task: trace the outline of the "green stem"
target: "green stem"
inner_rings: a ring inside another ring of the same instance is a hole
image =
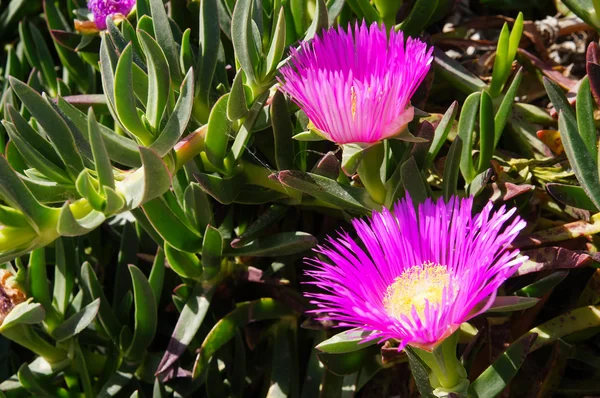
[[[386,194],[386,189],[382,180],[380,171],[384,158],[385,152],[383,143],[380,142],[364,150],[362,159],[357,170],[361,181],[371,196],[378,204],[382,204],[385,202]]]
[[[45,359],[48,363],[56,363],[68,359],[66,352],[55,347],[42,338],[28,325],[19,324],[2,331],[3,336],[26,348]]]
[[[465,396],[469,382],[466,376],[466,371],[457,357],[456,352],[459,334],[455,332],[430,352],[419,348],[413,347],[414,352],[423,360],[430,370],[430,380],[436,396],[441,397],[446,396],[451,393],[457,394],[460,396]]]

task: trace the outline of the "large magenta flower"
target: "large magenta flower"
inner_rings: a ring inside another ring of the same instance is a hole
[[[300,50],[292,49],[291,61],[281,69],[281,90],[293,99],[306,113],[309,119],[325,138],[338,144],[353,143],[374,143],[399,134],[413,118],[414,111],[409,101],[429,70],[432,59],[432,48],[427,48],[426,44],[417,39],[410,38],[405,42],[403,33],[392,30],[388,35],[385,28],[374,23],[369,28],[364,22],[360,27],[357,22],[353,30],[350,24],[347,30],[331,28],[312,40],[301,44]]]
[[[117,14],[122,14],[126,16],[136,4],[136,0],[88,0],[88,9],[92,12],[96,26],[100,30],[106,30],[106,20],[107,16],[113,16]]]
[[[374,332],[367,339],[397,339],[402,349],[406,344],[429,350],[452,333],[465,321],[487,310],[494,300],[499,287],[527,258],[518,256],[519,250],[509,248],[510,243],[527,224],[519,217],[514,215],[515,209],[508,211],[503,207],[494,212],[490,201],[481,212],[472,216],[473,200],[453,197],[449,202],[428,200],[416,211],[410,198],[399,201],[393,211],[374,212],[368,221],[357,219],[352,222],[361,243],[357,243],[345,232],[337,239],[329,239],[328,246],[316,248],[318,253],[329,258],[330,262],[317,259],[308,260],[315,267],[306,273],[316,281],[310,282],[325,290],[321,293],[307,294],[319,308],[314,312],[326,313],[325,319],[339,321],[339,326],[357,327]]]

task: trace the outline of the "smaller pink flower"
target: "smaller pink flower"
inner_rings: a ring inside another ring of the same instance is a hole
[[[88,9],[92,12],[96,26],[100,30],[106,30],[106,18],[109,16],[113,16],[117,14],[128,15],[136,3],[136,0],[88,0]]]
[[[281,69],[281,90],[294,100],[304,111],[312,123],[326,139],[340,144],[353,143],[374,143],[399,134],[413,118],[415,112],[409,101],[429,70],[433,59],[432,49],[420,40],[411,38],[405,42],[403,33],[393,30],[388,34],[385,27],[373,23],[369,28],[364,22],[353,27],[349,25],[347,31],[340,27],[324,31],[322,35],[301,44],[300,50],[292,49],[291,61]]]

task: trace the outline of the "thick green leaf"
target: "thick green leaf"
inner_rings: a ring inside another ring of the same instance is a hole
[[[564,204],[598,213],[599,209],[591,200],[584,189],[578,186],[550,183],[545,186],[546,188],[551,195],[558,201]]]
[[[314,17],[312,22],[308,29],[304,38],[304,41],[307,41],[311,39],[316,35],[320,34],[323,30],[329,28],[328,15],[328,11],[324,0],[316,0],[316,9]]]
[[[325,140],[325,138],[314,130],[311,130],[303,132],[297,134],[292,137],[295,140],[305,142],[321,141]]]
[[[555,341],[571,334],[589,329],[593,330],[600,327],[600,309],[595,306],[584,306],[564,313],[532,329],[520,339],[537,334],[537,338],[530,351],[534,351],[546,345],[554,343]]]
[[[294,311],[281,303],[270,298],[263,298],[259,300],[239,304],[237,308],[219,320],[208,334],[203,342],[198,355],[196,359],[193,371],[193,377],[196,378],[204,373],[210,359],[218,350],[232,339],[236,334],[238,328],[243,327],[249,323],[254,322],[271,319],[277,319],[287,317],[291,317],[295,315]]]
[[[127,166],[136,167],[141,166],[140,154],[138,150],[138,145],[132,140],[117,134],[106,126],[99,124],[99,129],[103,139],[104,144],[107,150],[109,157],[116,162]],[[80,131],[88,131],[88,119],[86,114],[80,111],[59,96],[58,101],[58,106],[69,118]],[[90,142],[93,139],[89,138]]]
[[[557,271],[536,281],[531,284],[524,287],[518,290],[513,293],[517,296],[536,297],[540,298],[550,291],[561,282],[565,279],[569,272],[565,270],[566,271]]]
[[[436,128],[433,139],[429,147],[427,157],[423,166],[423,170],[427,170],[431,165],[445,142],[452,127],[452,125],[455,119],[458,107],[458,102],[454,101],[444,115]]]
[[[37,232],[39,226],[52,225],[56,219],[59,211],[53,208],[47,207],[39,203],[28,188],[13,170],[4,156],[0,156],[0,197],[13,208],[19,210],[27,217],[30,224]]]
[[[89,326],[89,325],[96,317],[100,308],[100,298],[97,298],[81,310],[66,320],[55,329],[52,334],[53,338],[58,342],[64,341],[77,335]]]
[[[74,285],[75,273],[73,257],[74,249],[71,242],[67,239],[61,239],[63,238],[55,240],[55,260],[54,283],[53,298],[54,304],[60,314],[64,315],[65,314],[70,301]]]
[[[195,254],[188,252],[181,251],[175,248],[166,242],[164,247],[166,258],[172,270],[182,277],[191,279],[200,280],[203,272],[200,260],[198,258]]]
[[[115,70],[118,60],[118,56],[113,44],[108,35],[104,35],[102,38],[99,55],[100,61],[100,67],[103,91],[108,101],[109,109],[114,119],[118,121],[115,109],[114,84],[115,73],[114,68]]]
[[[128,132],[139,139],[143,144],[148,145],[153,141],[153,136],[143,123],[138,114],[136,104],[136,100],[134,96],[132,66],[132,57],[133,51],[131,42],[122,52],[117,65],[114,80],[114,97],[116,113],[122,125],[126,128]]]
[[[267,397],[272,398],[285,398],[291,396],[298,396],[299,387],[297,381],[299,369],[298,370],[297,349],[295,343],[295,339],[290,338],[293,331],[290,321],[282,321],[277,323],[274,330],[270,377]],[[237,332],[236,337],[241,334]]]
[[[414,4],[408,17],[399,25],[399,29],[403,31],[406,35],[415,37],[420,35],[423,30],[427,27],[431,18],[434,14],[438,4],[438,0],[417,0]]]
[[[599,181],[598,168],[580,135],[576,125],[573,119],[561,110],[559,113],[559,129],[565,151],[577,178],[583,188],[596,207],[600,209],[600,186]]]
[[[543,83],[547,93],[553,105],[557,111],[561,111],[571,120],[575,123],[577,118],[576,113],[573,109],[566,96],[562,89],[554,82],[545,76],[543,79]]]
[[[93,230],[99,226],[105,221],[106,217],[103,212],[96,210],[90,210],[87,214],[80,218],[77,218],[73,213],[69,202],[65,202],[61,209],[57,227],[58,233],[63,236],[76,236],[83,235]]]
[[[361,213],[366,213],[371,209],[379,207],[370,197],[365,189],[341,185],[335,181],[325,177],[310,173],[305,173],[298,171],[283,171],[276,174],[279,181],[285,185],[310,195],[324,202],[343,209],[350,210]]]
[[[509,53],[508,55],[510,33],[507,23],[504,23],[498,41],[492,76],[492,80],[490,86],[490,93],[495,97],[499,95],[502,90],[507,69],[510,68],[510,64],[513,60],[509,60]]]
[[[520,68],[503,98],[494,118],[494,132],[495,130],[494,148],[497,146],[507,121],[511,116],[514,100],[521,82],[523,74],[523,69]]]
[[[518,371],[526,357],[532,348],[533,342],[536,340],[537,334],[530,334],[518,340],[514,343],[489,367],[474,381],[470,385],[468,390],[469,396],[478,397],[494,397],[501,393]]]
[[[577,123],[579,132],[580,135],[593,160],[597,162],[598,151],[597,146],[597,134],[594,117],[594,109],[592,97],[590,89],[590,82],[587,76],[582,79],[577,93],[576,106]]]
[[[197,231],[204,231],[208,225],[213,223],[213,214],[212,207],[207,195],[197,183],[190,183],[186,189],[184,195],[184,203],[183,208],[189,221]]]
[[[449,201],[451,197],[457,193],[457,186],[459,175],[463,144],[461,139],[458,135],[450,147],[445,161],[442,186],[442,190],[443,196],[446,201]]]
[[[52,97],[56,96],[57,92],[57,75],[54,66],[53,60],[44,38],[39,30],[32,23],[28,23],[29,30],[35,46],[35,50],[37,54],[37,58],[39,61],[39,68],[40,68],[46,84]]]
[[[288,206],[277,204],[273,204],[252,223],[242,234],[239,238],[235,239],[230,243],[233,248],[239,248],[250,242],[259,236],[265,229],[269,227],[274,223],[280,220],[290,208]]]
[[[462,108],[458,126],[458,135],[462,141],[462,152],[460,162],[460,170],[468,185],[476,175],[476,171],[474,166],[472,153],[473,149],[473,132],[480,101],[481,93],[477,92],[468,96],[464,103]]]
[[[166,268],[165,255],[163,250],[159,247],[156,254],[151,271],[149,276],[148,281],[152,289],[157,307],[159,305],[162,294],[163,289],[165,272]]]
[[[488,169],[492,165],[490,164],[495,147],[494,114],[492,100],[490,96],[486,91],[482,91],[481,95],[480,104],[479,124],[480,130],[480,153],[477,171],[478,174]]]
[[[226,248],[225,253],[229,255],[257,257],[268,257],[301,253],[312,248],[317,244],[317,240],[311,235],[304,232],[284,232],[270,236],[258,238],[247,245],[233,249]]]
[[[294,144],[292,140],[293,131],[293,127],[287,103],[283,94],[279,90],[273,96],[270,109],[271,123],[273,132],[275,159],[276,165],[279,170],[288,170],[294,168]]]
[[[436,72],[443,78],[448,81],[454,86],[464,93],[468,95],[472,93],[480,91],[487,88],[487,85],[480,79],[465,68],[457,61],[449,57],[440,49],[436,47],[434,50],[434,64]]]
[[[285,50],[286,38],[286,23],[284,7],[280,7],[276,26],[272,36],[271,43],[267,57],[264,77],[268,76],[275,72]],[[317,7],[321,7],[321,3],[317,3]],[[320,17],[318,14],[315,19]]]
[[[418,389],[420,393],[423,398],[434,398],[435,396],[429,380],[429,370],[427,366],[423,361],[413,350],[410,346],[406,346],[404,350],[408,356],[410,368],[412,375],[415,380]]]
[[[130,174],[127,179],[117,184],[117,189],[125,195],[126,204],[128,209],[133,209],[148,201],[153,199],[161,195],[169,189],[171,185],[171,176],[164,161],[152,150],[144,147],[139,147],[143,167]]]
[[[31,126],[15,108],[11,104],[7,104],[6,109],[14,127],[19,136],[43,156],[60,168],[64,168],[64,164],[52,145],[35,130]],[[8,122],[6,119],[3,124]]]
[[[37,249],[31,252],[29,259],[28,270],[27,277],[31,296],[44,307],[45,310],[48,314],[53,311],[52,303],[51,299],[46,270],[46,263],[45,248]]]
[[[202,247],[202,239],[199,233],[190,228],[189,223],[180,217],[169,207],[167,202],[162,198],[157,198],[147,202],[143,205],[143,209],[148,219],[154,228],[166,242],[167,242],[176,249],[192,253],[200,251]]]
[[[148,64],[148,95],[146,107],[146,117],[151,127],[156,131],[159,129],[162,118],[165,112],[171,89],[171,82],[169,69],[169,65],[164,53],[156,41],[147,33],[143,31],[138,31],[138,36],[146,57]]]
[[[359,328],[354,328],[337,334],[334,336],[318,344],[315,348],[320,351],[333,354],[338,354],[351,352],[360,350],[377,343],[377,339],[373,339],[365,343],[361,342],[373,333]]]
[[[259,63],[259,51],[256,47],[252,31],[252,20],[253,0],[238,0],[235,5],[232,17],[231,33],[231,37],[236,57],[250,84],[257,82],[255,71]]]
[[[88,114],[88,133],[94,159],[94,162],[100,187],[106,186],[113,189],[115,188],[113,169],[109,157],[108,153],[101,135],[99,126],[97,122],[92,108],[90,108]],[[103,190],[101,187],[101,193]]]
[[[23,363],[19,369],[17,375],[19,381],[24,388],[34,396],[39,397],[45,397],[54,396],[53,392],[47,389],[48,385],[37,378],[35,376],[29,367],[27,363]]]
[[[119,340],[118,339],[121,327],[116,316],[111,308],[102,288],[90,264],[86,260],[81,267],[81,285],[85,293],[89,300],[94,300],[99,299],[100,305],[98,315],[100,322],[114,343]]]
[[[46,314],[43,307],[40,303],[32,303],[32,299],[28,299],[28,300],[17,305],[9,312],[4,319],[2,325],[0,325],[0,332],[8,329],[16,325],[23,324],[34,324],[42,322],[45,318]]]
[[[242,125],[237,134],[233,144],[232,145],[230,154],[228,156],[228,160],[229,164],[233,164],[240,159],[250,139],[252,130],[257,120],[268,97],[269,93],[270,92],[266,91],[257,98],[246,116]]]
[[[205,0],[200,3],[200,22],[199,29],[200,45],[198,57],[197,78],[196,82],[198,94],[201,101],[205,102],[207,107],[209,107],[210,94],[217,63],[220,44],[220,35],[219,16],[217,0]]]
[[[173,111],[170,116],[166,124],[154,142],[150,145],[150,149],[154,150],[159,156],[165,156],[177,143],[185,132],[191,117],[194,99],[193,95],[194,91],[193,80],[193,71],[189,70],[184,78],[183,82],[180,89],[180,94]]]
[[[11,77],[9,79],[12,89],[25,105],[29,111],[37,120],[49,137],[53,146],[63,161],[71,177],[75,179],[83,168],[83,162],[79,152],[76,146],[72,131],[65,122],[44,99],[34,90],[26,84]]]
[[[231,121],[235,121],[244,117],[249,111],[246,98],[245,87],[243,83],[244,73],[240,68],[234,78],[227,102],[227,118]]]
[[[517,53],[523,31],[524,19],[523,13],[520,11],[515,20],[510,34],[509,43],[507,51],[507,57],[509,61],[509,68],[514,60]]]
[[[165,8],[162,0],[148,0],[150,5],[151,14],[156,40],[164,53],[169,64],[172,82],[177,85],[181,84],[182,78],[181,71],[179,67],[179,59],[177,47]]]
[[[73,181],[67,172],[61,167],[52,162],[39,152],[23,137],[19,133],[13,124],[6,121],[2,122],[11,141],[28,164],[47,177],[47,178],[60,184],[72,185]],[[60,163],[62,166],[62,161]]]
[[[504,312],[517,311],[529,308],[535,305],[539,302],[539,299],[534,297],[501,296],[497,296],[492,304],[488,309],[487,312]]]
[[[401,169],[401,175],[404,188],[408,193],[415,204],[422,203],[427,199],[428,195],[427,188],[422,175],[414,158],[411,156],[407,161],[402,164]]]
[[[131,360],[141,360],[146,354],[146,350],[154,338],[158,322],[156,299],[150,284],[143,273],[135,265],[129,265],[129,273],[130,271],[133,286],[135,309],[134,317],[135,321],[134,332],[131,343],[124,353],[125,357]]]
[[[221,267],[221,258],[223,251],[223,239],[218,229],[208,225],[205,231],[202,248],[202,265],[204,273],[206,279],[210,279],[220,271]]]
[[[226,152],[229,139],[232,134],[232,123],[227,116],[228,110],[228,105],[230,94],[224,94],[216,103],[213,107],[210,114],[205,142],[206,148],[206,154],[210,162],[217,167],[222,167]]]
[[[157,369],[157,374],[161,374],[168,371],[185,351],[187,347],[197,333],[207,313],[214,291],[214,287],[204,290],[202,284],[198,283],[195,287],[182,310],[170,340],[166,351]]]
[[[196,173],[194,176],[197,180],[199,184],[206,193],[210,195],[219,202],[223,204],[230,204],[236,200],[245,181],[245,176],[241,173],[237,173],[230,177],[224,178],[214,175],[203,173]]]

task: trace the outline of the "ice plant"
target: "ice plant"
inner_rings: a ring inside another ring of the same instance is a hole
[[[106,18],[109,16],[115,16],[120,14],[126,16],[134,6],[136,2],[135,0],[88,0],[88,8],[93,15],[96,26],[99,30],[106,30]]]
[[[325,319],[338,321],[339,326],[356,327],[373,332],[367,339],[392,340],[397,341],[401,349],[408,345],[423,353],[422,357],[436,374],[436,362],[427,356],[458,329],[463,322],[487,310],[494,301],[498,287],[524,262],[524,257],[518,257],[519,251],[508,246],[525,226],[525,222],[504,206],[494,212],[492,202],[488,203],[479,214],[472,215],[473,199],[452,197],[449,202],[428,200],[416,209],[409,197],[399,201],[392,211],[374,212],[369,220],[356,219],[352,222],[361,244],[355,242],[348,233],[342,233],[338,239],[328,239],[328,244],[315,250],[330,260],[313,259],[308,261],[315,266],[306,272],[323,292],[307,294],[319,308],[314,312],[325,313]],[[453,389],[456,383],[467,380],[464,371],[465,370],[437,369],[440,388]],[[454,366],[462,369],[454,354]]]
[[[433,60],[431,48],[418,39],[409,38],[406,42],[402,32],[393,30],[388,34],[384,26],[374,23],[369,27],[364,23],[349,25],[347,31],[341,27],[329,29],[310,41],[302,43],[299,50],[293,48],[290,62],[281,69],[281,90],[294,100],[305,112],[316,129],[325,138],[338,144],[355,143],[375,143],[399,134],[413,118],[414,112],[410,99],[428,71]]]

